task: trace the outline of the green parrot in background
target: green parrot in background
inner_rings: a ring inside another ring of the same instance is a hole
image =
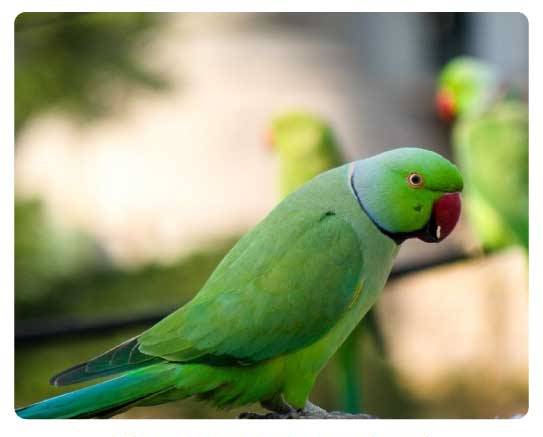
[[[267,409],[283,414],[302,414],[319,409],[308,401],[312,387],[320,371],[374,303],[384,286],[402,242],[410,237],[438,243],[450,234],[458,221],[461,205],[462,176],[455,166],[436,153],[418,148],[400,148],[329,170],[312,179],[282,201],[229,251],[199,292],[191,301],[144,332],[97,357],[54,376],[50,382],[60,386],[116,375],[120,376],[16,410],[21,418],[109,417],[134,406],[158,404],[192,396],[208,401],[219,407],[240,406],[258,402]]]
[[[342,155],[340,146],[329,124],[319,117],[306,111],[292,111],[276,116],[272,122],[268,140],[272,148],[276,151],[279,157],[280,173],[279,181],[281,198],[285,197],[314,177],[323,172],[344,164],[345,160]]]
[[[273,119],[269,133],[268,141],[273,149],[279,155],[280,175],[279,182],[281,199],[285,197],[305,183],[322,172],[338,166],[345,162],[337,138],[329,124],[319,116],[303,110],[295,110],[281,113]],[[342,410],[351,413],[359,413],[364,408],[360,385],[360,371],[363,361],[357,342],[360,329],[369,335],[376,344],[379,350],[383,350],[383,342],[377,323],[374,310],[370,309],[359,326],[345,341],[338,352],[341,369],[340,382],[342,402]]]
[[[448,120],[455,120],[452,139],[455,157],[464,175],[466,184],[465,195],[466,208],[470,222],[484,249],[490,251],[513,245],[521,245],[528,251],[529,240],[528,217],[528,105],[502,86],[497,70],[488,63],[470,57],[460,57],[452,60],[444,67],[438,78],[437,107],[441,116]]]

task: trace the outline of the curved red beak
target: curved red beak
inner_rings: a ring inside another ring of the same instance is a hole
[[[459,219],[461,212],[461,198],[460,193],[456,192],[457,193],[447,193],[442,196],[434,203],[431,218],[423,233],[418,238],[426,242],[439,242],[445,239],[454,229]]]
[[[437,112],[440,118],[445,121],[449,122],[455,119],[456,113],[456,106],[453,94],[449,90],[443,89],[439,90],[436,96],[436,104]]]

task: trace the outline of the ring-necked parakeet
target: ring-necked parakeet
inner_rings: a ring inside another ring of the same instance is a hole
[[[416,148],[400,148],[335,168],[319,175],[288,196],[234,246],[217,267],[198,294],[188,303],[146,331],[97,357],[54,376],[51,383],[64,385],[121,374],[112,379],[19,409],[16,414],[25,418],[55,418],[110,416],[136,405],[153,405],[196,395],[220,407],[260,403],[268,409],[280,412],[311,407],[308,398],[318,373],[373,304],[384,286],[401,243],[408,238],[418,238],[428,242],[439,242],[451,233],[460,215],[460,194],[463,184],[461,175],[455,166],[436,153]]]
[[[279,182],[281,198],[283,198],[320,173],[340,165],[344,163],[340,146],[331,126],[321,117],[309,112],[301,110],[294,110],[280,114],[273,119],[268,138],[270,145],[279,157],[280,175]],[[357,341],[360,330],[365,330],[381,351],[383,340],[379,332],[374,309],[370,309],[364,318],[361,325],[349,336],[338,351],[339,373],[338,377],[342,410],[349,413],[359,413],[364,408],[361,390],[360,372],[364,361]]]
[[[528,112],[527,105],[502,86],[497,71],[490,64],[474,58],[460,57],[449,62],[439,75],[437,101],[438,111],[443,118],[456,120],[453,130],[453,143],[455,156],[464,175],[466,184],[465,194],[466,208],[470,222],[484,248],[490,251],[518,243],[528,250]]]

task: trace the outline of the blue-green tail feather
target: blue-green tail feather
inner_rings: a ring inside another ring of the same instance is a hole
[[[131,371],[119,377],[30,405],[16,410],[18,416],[24,418],[76,418],[109,416],[124,410],[127,406],[131,406],[170,389],[179,378],[183,366],[171,363],[159,363]]]

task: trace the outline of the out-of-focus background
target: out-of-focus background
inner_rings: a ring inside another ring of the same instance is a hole
[[[522,14],[496,13],[295,13],[161,14],[139,13],[23,13],[16,18],[15,270],[16,338],[15,406],[20,406],[68,390],[47,385],[50,375],[91,357],[144,330],[164,314],[190,300],[235,241],[269,212],[278,200],[278,163],[263,139],[273,116],[286,109],[303,107],[330,120],[349,160],[360,159],[398,145],[421,145],[451,157],[450,128],[435,115],[434,100],[437,72],[449,58],[465,53],[493,62],[520,94],[527,95],[528,49],[528,22]],[[378,323],[384,333],[385,355],[363,336],[356,342],[366,357],[360,371],[366,411],[379,417],[452,418],[504,417],[528,411],[527,314],[527,265],[524,252],[516,247],[482,257],[464,216],[457,231],[441,245],[405,242],[396,267],[416,272],[392,278],[377,304]],[[234,417],[238,411],[220,411],[191,399],[162,406],[134,409],[119,417]],[[336,359],[331,361],[319,378],[310,400],[327,409],[341,409]],[[420,270],[415,266],[460,257],[467,259]]]

